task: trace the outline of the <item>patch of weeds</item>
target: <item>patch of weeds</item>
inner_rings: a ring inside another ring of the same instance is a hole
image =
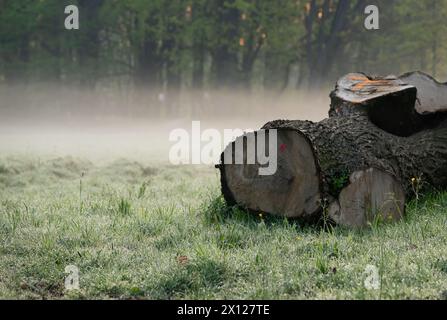
[[[81,290],[74,289],[72,290],[64,291],[64,297],[68,299],[75,300],[83,300],[88,299],[88,298],[85,293]]]
[[[321,217],[319,217],[316,223],[316,225],[320,227],[325,231],[329,232],[333,232],[335,224],[335,223],[329,214],[329,202],[327,198],[322,198],[324,199],[319,200],[319,205],[321,209]]]
[[[329,182],[329,193],[333,195],[337,196],[344,187],[348,184],[349,180],[349,172],[348,170],[344,170],[338,174],[334,174],[331,178]]]
[[[94,287],[94,290],[109,297],[109,298],[116,299],[121,299],[126,298],[127,295],[128,297],[129,289],[129,284],[127,281],[123,281],[119,279],[114,280],[106,279],[102,279],[102,281],[98,281]]]
[[[367,208],[367,213],[366,215],[368,220],[367,225],[371,227],[373,231],[378,232],[380,227],[381,227],[386,224],[390,220],[384,216],[380,211],[373,212],[373,208]]]
[[[331,243],[326,241],[324,242],[318,243],[316,246],[316,251],[321,255],[325,256],[329,258],[338,258],[340,255],[340,251],[339,246],[337,242]]]
[[[162,251],[168,249],[172,247],[176,247],[181,241],[182,240],[180,236],[176,232],[172,233],[172,231],[167,231],[165,235],[161,235],[163,236],[155,241],[154,242],[155,247],[158,250]]]
[[[142,199],[145,195],[147,189],[148,183],[149,182],[146,182],[142,183],[138,190],[137,198],[140,199]]]
[[[333,264],[333,259],[338,259],[340,256],[340,251],[338,243],[329,241],[325,241],[321,242],[318,242],[315,247],[315,264],[316,268],[319,272],[323,274],[327,274],[331,272],[335,273],[336,269],[331,267],[332,262]]]
[[[6,215],[8,223],[9,228],[9,232],[12,234],[14,234],[18,228],[19,225],[21,220],[21,216],[19,211],[13,211],[11,212],[7,212]]]
[[[282,283],[282,287],[281,289],[285,294],[290,295],[298,294],[302,292],[303,290],[302,284],[300,281],[296,281],[293,279],[287,279]]]
[[[320,273],[325,274],[329,273],[330,269],[329,259],[325,256],[318,255],[316,258],[315,264],[317,269]]]
[[[447,260],[442,260],[438,259],[434,264],[434,267],[442,272],[447,274]]]
[[[204,217],[206,222],[210,224],[221,223],[227,219],[231,214],[233,210],[233,207],[228,206],[224,199],[222,195],[211,200],[208,205],[204,204],[201,209],[204,213]]]
[[[183,296],[189,293],[197,292],[203,290],[211,290],[214,292],[218,290],[218,288],[222,286],[226,279],[228,274],[227,268],[224,263],[215,260],[207,257],[202,257],[183,265],[177,265],[175,269],[163,275],[161,279],[156,284],[155,298],[166,299]]]
[[[163,223],[158,220],[152,219],[154,220],[146,221],[142,221],[138,222],[137,227],[137,229],[142,235],[147,236],[156,236],[161,234],[164,228],[165,227]]]
[[[204,212],[204,219],[206,224],[219,224],[235,222],[241,224],[251,227],[258,227],[260,223],[265,226],[282,225],[287,221],[286,224],[289,224],[288,220],[283,217],[276,216],[260,212],[258,213],[244,209],[238,206],[228,206],[223,197],[224,196],[219,196],[203,204],[201,211]]]
[[[63,297],[64,288],[62,282],[63,281],[55,281],[43,279],[39,280],[31,278],[22,281],[19,285],[21,290],[25,290],[38,295],[39,296],[44,299],[51,298]]]
[[[129,200],[125,198],[121,198],[118,204],[117,212],[122,215],[125,216],[126,216],[130,215],[132,211],[132,207],[130,202]]]
[[[244,236],[241,230],[237,226],[233,225],[227,228],[221,228],[218,233],[217,238],[217,244],[219,248],[224,249],[244,248],[247,244],[247,240]]]

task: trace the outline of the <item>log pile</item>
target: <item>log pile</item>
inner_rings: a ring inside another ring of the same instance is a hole
[[[447,85],[439,83],[428,75],[419,72],[406,74],[400,77],[372,77],[362,74],[349,74],[338,81],[335,89],[331,94],[331,104],[328,118],[318,123],[296,120],[278,120],[267,123],[262,129],[268,132],[275,128],[277,135],[277,171],[272,175],[259,175],[259,163],[247,163],[247,143],[244,144],[243,164],[224,163],[224,153],[235,149],[235,144],[246,142],[247,136],[240,137],[223,152],[220,166],[222,192],[228,204],[237,205],[254,212],[263,212],[286,217],[317,220],[324,216],[341,225],[352,227],[363,227],[377,219],[395,221],[404,215],[406,201],[415,196],[421,186],[438,190],[447,187]]]

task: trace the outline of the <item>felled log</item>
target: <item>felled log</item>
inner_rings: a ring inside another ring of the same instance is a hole
[[[399,77],[399,80],[409,85],[416,87],[417,91],[417,98],[415,106],[416,112],[422,115],[424,115],[447,112],[447,84],[439,82],[433,78],[431,76],[421,72],[410,72],[412,73],[407,73]]]
[[[399,77],[390,76],[386,77],[373,77],[360,73],[352,73],[343,77],[337,82],[335,90],[331,94],[331,104],[329,116],[344,116],[350,114],[366,114],[373,123],[385,131],[401,136],[408,136],[417,132],[434,126],[447,117],[447,85],[438,82],[430,76],[420,72],[412,72]]]
[[[317,123],[306,121],[274,121],[267,124],[262,128],[268,130],[277,129],[277,171],[272,175],[262,176],[258,174],[259,164],[247,164],[246,159],[247,148],[245,143],[243,164],[225,164],[223,153],[220,167],[222,192],[229,205],[238,205],[254,212],[264,212],[276,215],[294,218],[318,219],[326,215],[339,224],[354,227],[361,227],[377,219],[390,220],[399,220],[405,211],[405,200],[413,195],[414,179],[422,176],[426,186],[439,187],[447,186],[447,121],[409,137],[397,136],[383,130],[370,121],[367,114],[349,114],[342,117],[332,117]],[[228,146],[224,153],[235,149],[235,144],[246,137],[241,137]]]
[[[246,160],[253,157],[253,149],[249,153],[247,141],[254,136],[242,136],[227,147],[222,156],[220,168],[222,192],[227,202],[232,205],[239,205],[251,211],[268,213],[294,218],[318,219],[325,216],[344,226],[364,226],[377,219],[396,220],[402,217],[405,209],[405,200],[413,196],[424,188],[444,189],[447,185],[447,86],[420,72],[416,72],[397,77],[372,77],[359,73],[347,75],[339,80],[331,96],[330,118],[317,123],[306,121],[274,121],[264,125],[263,130],[276,130],[277,171],[270,175],[259,175],[259,168],[263,166]],[[224,161],[224,154],[236,151],[236,145],[244,145],[240,164]],[[254,135],[256,140],[262,135]]]

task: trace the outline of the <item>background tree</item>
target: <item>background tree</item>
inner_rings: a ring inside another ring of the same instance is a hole
[[[249,92],[297,90],[319,89],[333,84],[334,80],[347,72],[358,71],[380,74],[397,74],[410,70],[418,69],[431,73],[442,81],[447,76],[446,49],[447,27],[442,19],[447,13],[447,0],[367,1],[363,0],[279,0],[274,3],[268,0],[106,0],[47,0],[33,1],[0,0],[0,85],[32,84],[45,82],[78,87],[94,92],[105,87],[129,93],[136,91],[143,92],[141,104],[161,114],[175,114],[184,103],[183,93],[193,90],[195,94],[193,105],[204,106],[202,99],[208,91],[218,89],[240,89]],[[78,5],[80,12],[80,30],[64,30],[64,7],[69,4]],[[365,6],[376,4],[380,10],[380,30],[369,31],[364,28]]]

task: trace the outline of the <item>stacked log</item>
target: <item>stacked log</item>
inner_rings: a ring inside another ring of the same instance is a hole
[[[222,157],[222,162],[219,166],[223,196],[230,205],[238,205],[251,211],[268,213],[285,217],[316,220],[326,216],[338,224],[353,227],[363,227],[376,220],[393,221],[400,219],[404,215],[406,201],[412,198],[419,187],[414,183],[423,184],[427,188],[444,189],[447,184],[447,86],[436,82],[430,77],[421,73],[414,73],[398,77],[375,78],[360,74],[349,74],[338,81],[336,88],[331,94],[330,117],[320,122],[281,120],[269,122],[261,129],[266,131],[277,130],[277,170],[273,175],[259,176],[259,163],[247,163],[245,148],[242,164],[224,163],[224,155],[229,149],[234,150],[236,144],[248,138],[244,135],[228,146]]]

